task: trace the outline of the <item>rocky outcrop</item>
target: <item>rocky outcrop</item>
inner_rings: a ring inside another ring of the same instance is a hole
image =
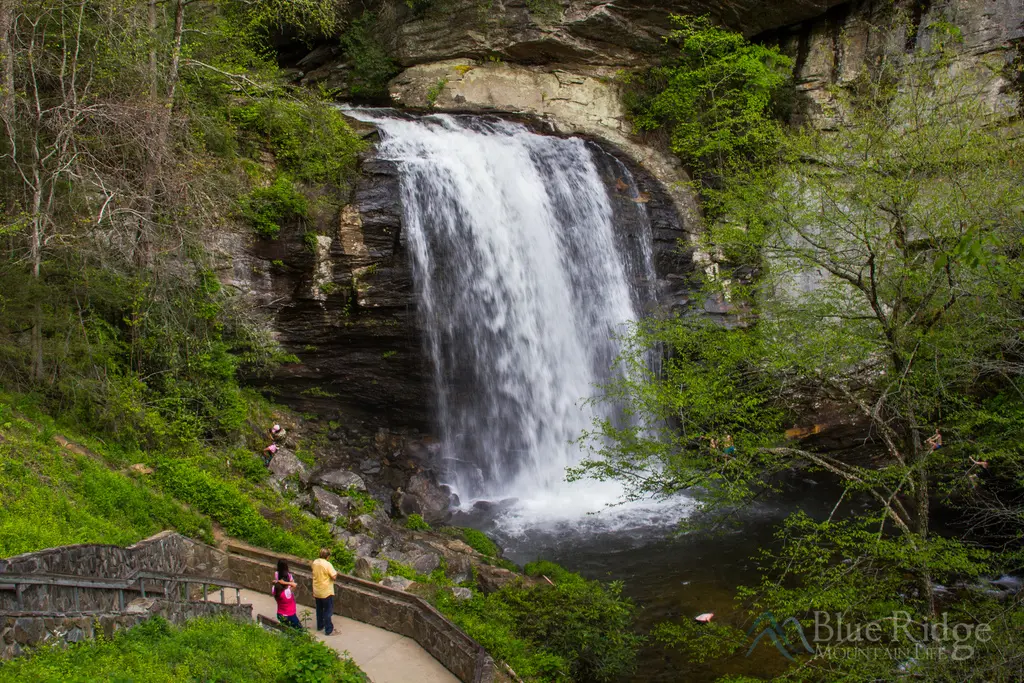
[[[356,577],[368,580],[373,580],[375,572],[382,575],[386,573],[388,568],[388,563],[386,559],[381,558],[361,557],[356,558],[353,574]]]
[[[428,524],[437,524],[446,522],[451,516],[450,509],[452,501],[450,489],[446,486],[440,485],[433,474],[429,472],[422,472],[414,475],[410,478],[405,491],[397,491],[399,511],[404,515],[420,514]]]
[[[333,521],[341,517],[347,517],[351,507],[351,501],[327,490],[315,485],[312,489],[312,510],[315,515],[323,519]]]
[[[1012,113],[1018,105],[1018,93],[1014,92],[1012,64],[1019,54],[1015,48],[1024,43],[1024,4],[1016,0],[993,0],[986,2],[971,0],[934,0],[930,2],[879,0],[858,0],[844,3],[810,21],[794,23],[759,36],[758,40],[777,44],[795,60],[794,76],[804,104],[796,112],[796,118],[827,128],[835,125],[839,106],[835,97],[835,88],[849,85],[861,74],[872,69],[883,55],[890,57],[912,56],[915,51],[932,49],[939,40],[949,40],[951,30],[965,58],[950,67],[959,72],[976,72],[987,87],[983,96],[994,110]]]
[[[647,62],[662,49],[663,38],[671,29],[669,14],[710,15],[719,22],[750,35],[817,16],[843,0],[673,0],[666,2],[639,0],[612,3],[599,0],[507,0],[495,3],[483,3],[478,0],[448,0],[441,2],[421,3],[422,11],[409,11],[397,6],[393,41],[396,58],[401,65],[407,66],[455,57],[494,58],[521,63],[549,63],[628,66]]]
[[[355,186],[324,200],[325,209],[315,217],[313,225],[284,227],[277,239],[263,239],[244,231],[209,234],[208,247],[217,260],[217,272],[226,289],[237,294],[233,301],[250,318],[263,319],[268,334],[299,361],[282,365],[271,377],[253,377],[249,379],[280,402],[305,413],[314,413],[351,425],[428,428],[431,396],[419,337],[416,331],[413,283],[401,229],[401,210],[397,171],[394,166],[369,157],[364,159]],[[309,229],[320,233],[314,243],[304,237]]]
[[[268,465],[270,472],[269,483],[280,492],[284,492],[287,488],[298,488],[294,485],[308,482],[308,474],[306,466],[291,450],[280,448],[274,455]]]
[[[326,488],[341,492],[345,492],[351,489],[358,491],[367,491],[365,483],[361,477],[353,472],[342,469],[334,469],[322,472],[316,475],[312,481]]]
[[[658,147],[644,144],[632,136],[615,69],[601,67],[565,69],[457,59],[411,67],[390,82],[390,95],[396,103],[411,107],[480,112],[508,112],[536,117],[553,133],[591,136],[611,144],[649,172],[669,195],[683,225],[694,227],[699,217],[696,201],[685,185],[690,180],[678,158]]]

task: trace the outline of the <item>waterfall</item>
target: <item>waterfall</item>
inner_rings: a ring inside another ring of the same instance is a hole
[[[438,430],[449,483],[464,501],[514,498],[548,512],[589,511],[618,499],[618,486],[590,482],[566,484],[565,468],[578,463],[583,453],[573,442],[598,419],[616,419],[613,407],[586,401],[608,377],[619,346],[615,335],[624,332],[653,293],[650,226],[634,183],[625,166],[584,139],[537,135],[522,125],[494,118],[440,115],[405,118],[373,110],[351,110],[348,114],[375,123],[382,132],[377,157],[399,163],[406,237],[412,259],[420,315],[434,371]],[[642,234],[623,235],[615,226],[613,200],[628,205],[619,211],[633,212]],[[621,197],[610,193],[599,172],[600,163],[617,175]]]

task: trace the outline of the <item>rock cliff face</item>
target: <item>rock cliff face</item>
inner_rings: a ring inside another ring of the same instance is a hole
[[[937,0],[926,2],[893,2],[889,0],[859,0],[840,5],[814,20],[787,26],[759,35],[757,39],[778,45],[795,60],[794,75],[803,106],[797,111],[799,117],[826,128],[834,124],[836,105],[832,90],[849,84],[884,55],[906,55],[918,50],[928,50],[951,29],[960,32],[965,59],[952,68],[996,76],[985,95],[994,109],[1010,113],[1019,105],[1011,64],[1020,58],[1020,50],[1024,43],[1024,4],[1017,0]]]
[[[316,413],[347,423],[366,422],[371,427],[384,424],[420,429],[428,427],[430,411],[429,370],[425,366],[415,322],[415,302],[413,284],[402,232],[397,168],[373,158],[372,152],[364,156],[358,180],[348,194],[348,201],[329,222],[316,226],[321,235],[313,245],[298,227],[284,230],[276,240],[259,239],[250,234],[218,235],[213,250],[221,256],[221,281],[244,297],[244,304],[266,319],[277,342],[301,361],[281,367],[272,378],[252,378],[274,398],[298,410]]]
[[[884,54],[908,54],[931,45],[948,25],[959,27],[968,58],[955,68],[1004,70],[987,95],[999,108],[1017,107],[1009,66],[1024,45],[1024,4],[1017,0],[739,0],[727,1],[677,0],[664,4],[635,0],[616,3],[548,0],[429,0],[411,4],[389,0],[371,7],[380,16],[381,39],[403,70],[388,87],[396,105],[420,110],[485,113],[525,117],[540,131],[587,136],[631,166],[640,189],[652,197],[648,207],[654,226],[661,304],[671,307],[686,300],[683,278],[692,267],[690,255],[675,248],[698,230],[699,207],[685,185],[686,171],[658,142],[632,135],[620,94],[616,72],[654,63],[663,52],[669,13],[706,13],[758,40],[779,45],[795,59],[795,77],[802,99],[796,115],[826,128],[834,121],[833,87],[846,85]],[[431,392],[416,319],[414,290],[405,249],[396,168],[367,154],[361,177],[333,225],[323,227],[316,245],[306,244],[297,231],[274,242],[253,241],[243,236],[221,236],[221,250],[233,261],[224,279],[250,296],[269,315],[275,335],[303,362],[284,368],[265,385],[292,406],[329,415],[339,412],[381,426],[429,429]],[[322,45],[297,64],[298,81],[342,87],[348,69],[335,46]]]
[[[631,0],[615,3],[591,0],[444,0],[417,4],[424,7],[418,11],[399,9],[396,19],[398,26],[394,39],[396,57],[402,67],[459,57],[478,59],[497,56],[506,61],[524,64],[578,64],[616,66],[644,65],[662,48],[663,38],[671,29],[669,14],[709,15],[719,22],[750,35],[818,16],[830,7],[841,4],[841,0],[677,0],[666,2]]]
[[[290,407],[341,421],[342,425],[368,434],[380,428],[418,432],[430,431],[432,411],[431,369],[427,366],[402,218],[401,192],[396,165],[375,157],[376,132],[368,125],[353,121],[372,143],[360,162],[360,176],[334,221],[317,226],[320,236],[313,243],[297,226],[283,231],[277,239],[269,240],[239,233],[219,235],[213,249],[221,255],[221,280],[241,295],[245,303],[266,318],[276,340],[301,362],[285,365],[269,378],[253,378],[253,382]],[[642,284],[647,290],[642,303],[667,309],[688,304],[687,275],[692,267],[690,253],[677,247],[687,236],[673,199],[664,185],[622,151],[604,140],[593,140],[593,152],[598,171],[612,201],[617,240],[634,277],[640,266],[630,267],[629,259],[638,253],[634,240],[647,238],[646,223],[650,224],[657,281]],[[550,132],[539,120],[523,120],[538,132]]]

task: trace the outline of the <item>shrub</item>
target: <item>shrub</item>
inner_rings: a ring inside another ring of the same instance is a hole
[[[241,214],[261,237],[272,239],[277,237],[283,225],[308,216],[308,204],[306,198],[295,187],[293,182],[286,175],[279,175],[270,186],[257,188],[240,198],[239,203]]]
[[[529,588],[512,583],[487,596],[476,594],[468,601],[459,601],[441,590],[435,595],[434,602],[439,609],[485,647],[493,656],[503,660],[525,680],[548,681],[615,681],[627,675],[633,670],[637,650],[642,640],[631,628],[636,607],[621,595],[621,584],[589,581],[550,562],[527,564],[527,574],[534,576],[546,575],[553,580],[554,586],[544,584]]]
[[[468,545],[481,554],[491,557],[498,557],[500,554],[500,549],[487,535],[480,531],[469,528],[463,528],[461,532],[463,539]]]
[[[400,70],[378,37],[377,18],[369,12],[365,12],[352,23],[341,39],[347,63],[351,67],[349,93],[352,97],[370,99],[384,99],[388,97],[387,84]]]
[[[426,578],[419,574],[412,567],[393,560],[388,560],[388,567],[387,574],[400,577],[415,581],[427,582]]]
[[[351,500],[352,505],[348,514],[352,517],[357,517],[366,514],[371,514],[377,509],[378,501],[371,495],[367,492],[358,489],[351,485],[343,495]]]
[[[771,114],[793,61],[774,48],[750,43],[740,34],[718,27],[708,17],[671,16],[676,28],[668,39],[679,46],[679,53],[666,64],[628,77],[626,103],[638,128],[649,131],[665,126],[671,134],[670,148],[702,179],[717,175],[734,164],[771,159],[780,141],[780,127]]]
[[[301,100],[270,97],[258,100],[234,109],[232,115],[242,129],[260,136],[259,142],[267,144],[284,170],[296,180],[311,183],[329,183],[344,187],[355,168],[358,152],[363,149],[364,143],[351,129],[341,114],[329,103],[311,96]]]
[[[431,529],[430,525],[424,521],[423,517],[419,514],[414,513],[414,514],[409,515],[405,522],[406,529],[417,531],[425,531]]]

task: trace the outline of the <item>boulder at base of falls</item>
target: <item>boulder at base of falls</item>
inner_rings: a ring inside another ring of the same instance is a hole
[[[406,491],[400,493],[396,496],[399,509],[403,515],[420,514],[428,524],[434,525],[446,523],[450,518],[451,492],[447,486],[438,484],[433,474],[428,472],[413,474],[409,480]]]
[[[271,473],[270,484],[280,491],[285,487],[286,480],[296,475],[300,482],[308,482],[308,474],[306,466],[292,451],[283,448],[278,450],[270,461],[268,467]]]
[[[439,554],[433,552],[420,550],[422,551],[414,552],[409,554],[409,565],[420,574],[429,575],[441,566],[441,559]]]
[[[473,575],[472,570],[473,565],[472,558],[472,549],[469,554],[457,553],[443,553],[446,565],[446,574],[454,583],[461,583],[471,579]]]
[[[351,508],[351,500],[338,495],[318,486],[312,487],[313,506],[313,510],[316,515],[321,518],[332,522],[340,518],[347,517]]]
[[[393,576],[386,576],[380,583],[382,586],[399,590],[405,590],[415,583],[414,581],[401,577]]]
[[[357,555],[370,556],[377,552],[381,548],[381,543],[375,539],[365,534],[357,534],[346,539],[347,546]]]
[[[461,601],[471,599],[473,594],[471,588],[457,586],[453,586],[448,589],[454,598]]]
[[[355,561],[355,566],[352,574],[358,578],[372,581],[374,570],[381,574],[385,574],[388,568],[388,560],[381,558],[375,558],[359,556]]]
[[[543,580],[519,574],[504,568],[485,564],[475,564],[479,588],[486,594],[496,592],[509,583],[522,582],[523,586],[528,588],[545,582]]]
[[[343,492],[353,487],[359,491],[366,491],[367,489],[364,481],[359,475],[347,470],[338,469],[320,473],[314,479],[314,483],[318,484],[326,488]]]
[[[382,514],[375,510],[373,514],[367,514],[359,515],[355,520],[359,526],[352,528],[356,531],[364,531],[376,538],[384,538],[388,536],[392,528],[387,518]]]

